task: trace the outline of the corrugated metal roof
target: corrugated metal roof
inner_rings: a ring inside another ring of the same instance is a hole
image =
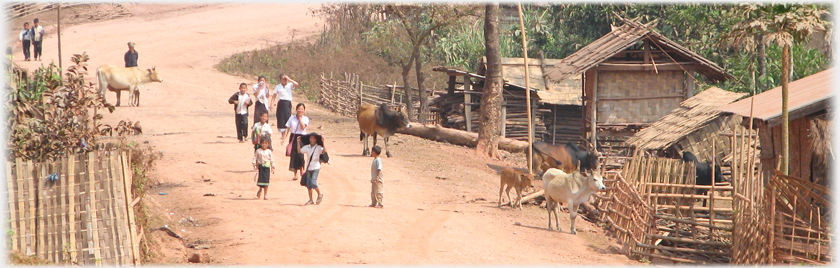
[[[594,67],[620,52],[630,47],[640,40],[647,38],[653,43],[663,47],[671,49],[701,66],[694,70],[702,74],[712,81],[718,82],[733,78],[730,74],[727,74],[723,68],[674,42],[649,28],[657,21],[650,22],[644,25],[634,21],[619,18],[626,23],[617,28],[562,60],[552,68],[546,69],[546,74],[552,81],[561,81],[573,76],[577,76]]]
[[[747,95],[747,93],[739,93],[727,91],[716,87],[711,87],[691,98],[685,100],[680,103],[680,107],[675,109],[670,113],[651,125],[639,131],[633,136],[626,140],[627,144],[634,146],[638,149],[650,150],[667,148],[678,142],[684,137],[699,129],[703,128],[707,123],[717,118],[721,112],[716,109],[732,102]]]
[[[830,107],[830,102],[834,93],[833,88],[834,84],[833,77],[836,68],[831,68],[824,71],[794,81],[789,84],[788,104],[789,120],[793,120],[817,111]],[[738,114],[745,117],[750,117],[750,109],[751,99],[754,99],[753,117],[767,122],[771,128],[772,127],[781,123],[781,86],[762,93],[719,108],[720,111],[730,113]],[[804,113],[797,113],[798,110],[803,110]],[[806,110],[814,110],[809,112]]]

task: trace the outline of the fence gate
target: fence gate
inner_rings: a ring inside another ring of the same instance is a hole
[[[135,225],[133,206],[137,202],[133,198],[131,190],[132,176],[128,154],[123,151],[104,151],[70,156],[51,163],[36,163],[20,159],[6,163],[7,190],[9,229],[6,240],[11,250],[30,256],[34,255],[56,264],[101,265],[137,265],[140,259],[138,231]]]

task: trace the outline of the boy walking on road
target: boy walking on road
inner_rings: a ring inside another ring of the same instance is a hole
[[[382,168],[382,161],[379,156],[381,152],[381,148],[377,145],[371,149],[371,155],[374,159],[371,166],[371,185],[372,183],[371,198],[372,202],[369,207],[383,208],[383,200],[384,190]]]
[[[248,133],[248,127],[247,123],[248,119],[248,107],[252,105],[253,103],[249,95],[246,91],[247,87],[247,83],[241,83],[239,87],[239,91],[231,96],[228,101],[229,103],[234,105],[234,110],[236,114],[235,121],[237,134],[237,138],[241,144],[247,139]]]

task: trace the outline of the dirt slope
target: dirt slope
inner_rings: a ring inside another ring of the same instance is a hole
[[[369,209],[369,166],[372,158],[359,156],[362,149],[355,120],[335,115],[307,101],[308,114],[312,119],[310,130],[325,135],[332,163],[322,168],[319,183],[326,197],[320,206],[301,206],[308,199],[305,190],[282,168],[272,177],[268,201],[254,199],[256,188],[250,164],[253,148],[236,142],[232,107],[225,102],[241,82],[253,82],[255,78],[230,76],[216,71],[212,66],[227,55],[288,41],[292,30],[299,36],[315,34],[322,26],[321,21],[307,14],[317,4],[249,4],[172,5],[128,4],[133,16],[70,26],[62,29],[63,54],[68,64],[70,54],[85,51],[91,56],[91,73],[100,64],[122,65],[127,41],[137,42],[140,68],[156,67],[165,81],[147,86],[141,93],[140,107],[121,107],[105,117],[111,124],[125,118],[141,121],[145,133],[135,139],[155,145],[165,155],[151,176],[157,183],[145,200],[162,220],[155,224],[167,224],[192,244],[209,245],[209,249],[194,250],[160,232],[149,233],[162,254],[156,258],[162,263],[185,263],[187,255],[197,252],[209,258],[209,263],[226,265],[313,264],[339,265],[348,264],[455,264],[464,265],[519,264],[640,264],[610,250],[610,242],[599,228],[578,218],[579,235],[568,234],[568,214],[561,214],[562,232],[546,231],[546,211],[536,206],[525,206],[522,211],[496,207],[499,169],[515,163],[477,158],[470,149],[399,135],[392,139],[391,150],[395,157],[385,159],[385,209]],[[57,59],[55,28],[48,25],[43,62],[16,62],[30,69]],[[286,167],[289,160],[278,151],[280,167]],[[194,224],[180,224],[180,220],[189,217],[195,220]],[[18,44],[14,49],[18,60],[23,58]],[[105,97],[113,103],[115,95],[110,93]],[[123,94],[122,103],[127,105],[128,95]],[[282,148],[276,138],[274,148]]]

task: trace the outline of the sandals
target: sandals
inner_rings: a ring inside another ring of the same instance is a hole
[[[316,204],[314,203],[310,200],[308,201],[304,204],[304,206],[312,204]]]
[[[316,205],[321,203],[323,198],[323,194],[319,195],[315,204],[316,204]]]

